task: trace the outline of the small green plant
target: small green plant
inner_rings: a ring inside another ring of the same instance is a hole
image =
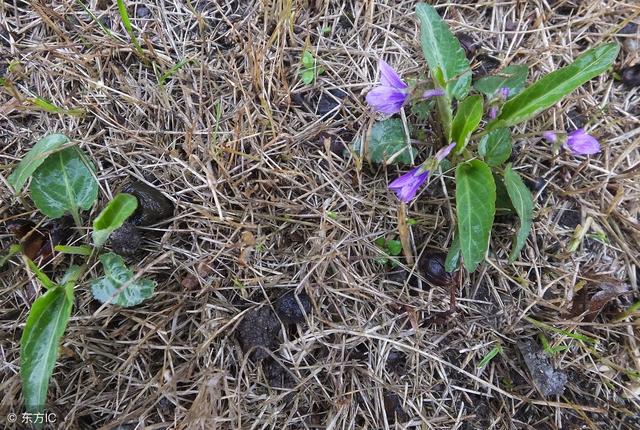
[[[586,51],[571,64],[552,72],[530,85],[526,85],[528,70],[527,65],[512,65],[504,68],[497,75],[481,78],[472,85],[472,70],[461,45],[435,9],[427,4],[417,4],[416,15],[421,23],[420,41],[431,79],[418,78],[405,82],[389,64],[379,60],[380,84],[367,94],[366,99],[374,111],[386,115],[397,114],[408,104],[413,106],[412,112],[424,119],[434,109],[446,145],[421,164],[388,184],[402,202],[411,202],[431,174],[446,165],[455,169],[455,212],[457,219],[454,237],[446,262],[446,270],[452,272],[461,262],[468,271],[474,271],[486,255],[497,209],[509,211],[519,215],[520,223],[509,254],[510,263],[518,258],[532,227],[534,204],[531,194],[517,170],[508,162],[512,151],[511,127],[526,122],[557,103],[564,97],[586,82],[606,71],[614,62],[619,50],[618,43],[605,43]],[[367,136],[356,142],[354,150],[365,148],[364,154],[372,163],[413,164],[417,151],[412,144],[411,135],[420,136],[420,129],[400,118],[387,118],[374,124]],[[601,149],[598,140],[581,129],[569,133],[549,131],[543,133],[543,138],[553,145],[552,149],[555,153],[562,147],[571,154],[579,156],[595,154]]]
[[[301,62],[301,68],[299,72],[301,79],[305,85],[309,85],[313,83],[319,75],[324,74],[324,69],[321,67],[316,65],[316,60],[311,52],[307,50],[305,50],[302,55]]]
[[[97,258],[101,264],[105,275],[97,279],[89,280],[94,297],[103,303],[109,303],[126,307],[138,304],[151,295],[156,285],[154,281],[133,276],[133,272],[127,268],[121,257],[112,253],[100,253],[111,233],[118,229],[137,208],[139,202],[135,196],[123,193],[115,196],[92,222],[92,243],[75,246],[57,245],[54,250],[81,260],[81,264],[71,264],[59,282],[54,282],[32,261],[25,257],[28,266],[46,290],[42,296],[36,299],[30,310],[21,339],[21,373],[26,410],[30,413],[41,413],[44,409],[49,381],[53,371],[61,339],[68,323],[74,300],[74,291]],[[97,201],[98,189],[94,166],[85,153],[62,134],[51,134],[38,141],[24,157],[8,179],[16,194],[20,194],[29,180],[29,194],[35,206],[45,215],[55,219],[71,213],[77,227],[83,227],[81,212],[91,209]],[[12,246],[7,257],[20,252],[20,245]]]
[[[399,256],[402,252],[402,245],[401,241],[393,239],[387,239],[384,237],[380,237],[375,240],[375,244],[387,255],[384,257],[382,257],[377,260],[380,264],[385,264],[390,263],[394,267],[398,266],[398,262],[395,257]]]
[[[499,354],[503,352],[503,347],[499,344],[495,346],[483,357],[483,359],[478,363],[477,367],[480,368],[484,367]]]

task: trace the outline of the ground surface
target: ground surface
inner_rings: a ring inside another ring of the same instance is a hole
[[[395,428],[465,429],[639,428],[637,312],[626,319],[617,316],[638,299],[639,90],[624,87],[608,73],[592,81],[537,120],[518,130],[514,162],[538,190],[534,232],[517,264],[506,261],[514,226],[513,219],[502,219],[493,239],[489,259],[476,273],[462,275],[457,293],[458,313],[450,318],[431,318],[449,307],[449,290],[387,274],[374,239],[397,236],[398,200],[385,188],[396,169],[372,168],[353,155],[342,157],[343,146],[368,129],[375,117],[364,104],[364,95],[377,79],[377,58],[383,57],[406,76],[423,72],[412,1],[289,1],[126,1],[148,65],[137,55],[111,1],[89,0],[89,8],[116,35],[110,38],[75,1],[35,2],[8,0],[0,3],[0,67],[10,78],[16,91],[0,91],[0,243],[4,250],[13,240],[1,223],[15,217],[41,218],[27,199],[15,198],[5,181],[10,171],[35,141],[50,132],[65,132],[96,160],[101,188],[100,207],[130,176],[149,182],[165,193],[176,205],[175,217],[146,234],[142,252],[127,261],[159,282],[154,298],[130,310],[98,306],[85,283],[77,287],[75,306],[49,390],[49,408],[65,419],[57,428],[181,428],[185,429],[296,428]],[[514,63],[529,63],[533,78],[560,66],[594,44],[607,40],[640,12],[637,1],[590,0],[573,9],[568,1],[439,2],[451,27],[477,41],[473,65],[477,70]],[[9,411],[20,409],[19,340],[36,285],[17,258],[0,278],[0,423]],[[410,228],[414,254],[447,249],[450,241],[452,183],[437,179],[406,211],[418,222]],[[560,350],[550,360],[569,377],[563,396],[546,398],[534,387],[516,343],[542,334]],[[571,128],[585,124],[603,140],[604,151],[588,160],[554,155],[537,139],[542,130]],[[611,302],[593,322],[569,315],[576,284],[596,289],[604,275],[626,284],[632,292]],[[305,324],[272,326],[274,314],[254,308],[271,305],[284,292],[296,289],[308,293],[313,308]],[[233,332],[245,316],[269,326],[265,344],[274,341],[280,346],[257,364]],[[326,71],[312,88],[301,84],[296,73],[303,48],[315,51]],[[61,107],[84,109],[83,117],[43,112],[26,99],[40,96]],[[327,104],[334,88],[348,93],[339,109],[323,116],[315,111],[320,95]],[[574,253],[567,252],[577,225],[591,219],[591,228]],[[161,87],[157,77],[185,58],[190,61]],[[633,51],[622,50],[615,70],[639,60]],[[429,156],[440,144],[428,132],[420,157]],[[496,344],[504,350],[481,369],[478,364]],[[596,338],[595,345],[568,336]],[[80,242],[87,230],[73,236]]]

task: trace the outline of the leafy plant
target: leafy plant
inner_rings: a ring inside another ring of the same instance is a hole
[[[126,219],[134,213],[138,204],[137,198],[129,194],[117,194],[93,221],[92,243],[74,246],[60,245],[55,246],[55,251],[85,260],[81,265],[70,265],[66,273],[57,284],[32,261],[25,257],[28,267],[47,291],[32,304],[21,339],[21,373],[26,410],[30,413],[41,413],[44,409],[49,381],[54,368],[61,339],[68,323],[74,299],[74,290],[98,257],[105,273],[104,277],[90,281],[95,298],[104,303],[111,303],[122,306],[134,306],[152,295],[156,282],[147,279],[136,277],[120,257],[113,253],[99,254],[101,248],[115,230],[122,226]],[[30,179],[29,193],[35,205],[43,214],[52,218],[59,218],[68,213],[72,215],[77,226],[83,227],[81,212],[92,208],[97,201],[98,187],[93,164],[81,149],[73,145],[67,137],[61,134],[51,134],[38,141],[22,160],[7,180],[18,194]],[[14,245],[9,249],[9,253],[0,260],[3,265],[7,258],[21,251],[20,245]]]
[[[316,60],[311,52],[307,50],[305,50],[302,55],[301,62],[301,68],[299,72],[301,79],[305,85],[309,85],[313,83],[319,75],[324,74],[324,69],[316,65]]]
[[[521,220],[508,258],[511,262],[517,259],[532,228],[534,205],[532,197],[519,173],[508,162],[512,152],[511,127],[525,122],[551,107],[584,83],[609,69],[618,54],[619,46],[615,43],[604,43],[586,51],[565,67],[552,72],[530,85],[526,85],[528,70],[527,65],[509,65],[494,75],[478,79],[472,87],[472,72],[462,46],[433,7],[423,3],[416,6],[416,15],[420,24],[420,41],[431,79],[408,79],[405,83],[391,66],[380,59],[380,84],[367,94],[367,101],[375,111],[385,115],[399,113],[406,104],[413,105],[412,112],[424,119],[433,105],[446,145],[421,164],[393,181],[389,186],[402,202],[410,202],[417,194],[417,190],[443,162],[455,168],[457,228],[445,264],[446,271],[453,271],[461,263],[471,272],[483,261],[487,252],[496,210],[515,212]],[[410,164],[417,154],[406,142],[412,141],[406,133],[420,134],[420,127],[405,127],[399,119],[387,118],[374,124],[365,153],[372,162]],[[589,155],[600,151],[599,141],[579,128],[571,133],[544,132],[544,138],[558,150],[561,146],[574,155]]]

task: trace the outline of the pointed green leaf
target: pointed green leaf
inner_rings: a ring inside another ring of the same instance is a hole
[[[103,246],[111,233],[122,226],[122,225],[135,211],[138,205],[136,197],[130,194],[120,193],[113,198],[93,222],[93,230],[92,235],[94,244],[97,248]]]
[[[442,76],[446,83],[446,92],[449,99],[455,98],[461,100],[468,94],[471,82],[471,71],[469,62],[462,47],[447,25],[433,7],[424,3],[419,3],[416,8],[416,14],[420,20],[421,30],[421,44],[424,55],[429,67],[432,72],[440,67]]]
[[[50,155],[34,173],[30,186],[30,193],[36,207],[44,214],[52,218],[58,218],[69,212],[78,220],[79,209],[89,210],[97,198],[98,184],[94,176],[93,167],[89,167],[79,149],[75,147],[71,147]]]
[[[567,95],[583,84],[607,70],[614,63],[619,51],[619,45],[614,42],[600,45],[587,51],[581,55],[572,63],[545,76],[505,103],[499,116],[487,126],[487,130],[508,127],[524,122],[554,105]]]
[[[91,288],[94,298],[103,303],[109,303],[119,305],[125,307],[130,307],[139,304],[152,295],[156,285],[154,281],[147,279],[134,279],[133,273],[125,264],[122,257],[114,253],[107,253],[99,256],[106,276],[92,281]]]
[[[478,146],[478,150],[479,154],[489,166],[493,167],[500,165],[509,159],[512,151],[512,144],[510,131],[506,128],[493,130],[484,136],[483,136]]]
[[[512,65],[505,68],[497,74],[492,76],[486,76],[478,80],[474,85],[476,90],[484,94],[489,98],[496,96],[497,92],[503,88],[508,88],[510,97],[514,96],[521,92],[525,85],[528,73],[528,65]]]
[[[34,302],[29,313],[21,339],[21,361],[20,370],[26,411],[30,413],[42,413],[45,408],[49,380],[52,374],[58,352],[60,341],[68,322],[73,304],[73,285],[65,287],[57,286],[50,289]]]
[[[376,122],[372,128],[369,141],[365,153],[365,157],[374,163],[385,163],[393,157],[394,164],[412,164],[412,155],[415,156],[417,152],[413,146],[408,147],[405,140],[405,134],[403,125],[401,119],[393,118],[382,121]]]
[[[460,261],[461,251],[459,238],[459,234],[456,232],[452,243],[446,257],[445,262],[445,271],[450,273],[454,271],[458,268]]]
[[[509,212],[516,212],[511,201],[507,190],[502,177],[495,172],[493,172],[494,181],[496,186],[496,211]]]
[[[488,246],[490,234],[495,212],[496,189],[491,170],[483,161],[475,159],[465,163],[459,164],[456,170],[456,205],[460,246],[465,268],[470,272],[474,271],[479,263],[484,259]]]
[[[524,183],[519,174],[512,169],[511,165],[507,165],[504,176],[505,185],[512,203],[520,219],[520,227],[516,236],[509,259],[512,263],[519,255],[526,242],[532,226],[533,214],[533,200],[530,192]]]
[[[460,103],[452,123],[451,141],[457,143],[453,151],[460,152],[467,144],[472,132],[477,128],[482,118],[483,110],[483,101],[482,96],[476,95],[467,98]]]
[[[51,134],[38,141],[24,157],[14,171],[7,180],[14,189],[16,193],[20,193],[24,185],[27,180],[49,156],[59,150],[64,144],[69,143],[69,139],[64,134]]]
[[[29,268],[36,276],[38,279],[46,289],[50,289],[56,286],[52,280],[31,260],[27,258],[26,260]]]
[[[90,256],[92,252],[93,248],[89,246],[85,245],[76,246],[62,245],[57,245],[54,247],[55,251],[63,254],[74,255]]]

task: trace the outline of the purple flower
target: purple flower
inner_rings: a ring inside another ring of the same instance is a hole
[[[426,181],[429,176],[430,172],[427,170],[422,171],[420,166],[411,170],[393,181],[389,184],[389,188],[395,192],[400,200],[404,202],[410,202],[415,196],[420,186]]]
[[[596,138],[588,134],[581,128],[579,128],[569,134],[566,141],[563,146],[568,150],[575,155],[591,155],[600,152],[600,144]]]
[[[546,131],[543,133],[543,137],[547,142],[552,143],[556,143],[558,139],[558,137],[556,133],[552,131]]]
[[[415,196],[419,188],[428,178],[430,174],[430,171],[424,167],[427,166],[435,168],[439,162],[446,158],[456,145],[455,142],[440,149],[434,157],[437,161],[435,162],[427,160],[423,165],[415,168],[394,180],[389,184],[389,188],[395,192],[400,200],[404,202],[410,202]]]
[[[435,157],[438,162],[440,162],[446,158],[450,153],[456,145],[456,142],[454,142],[442,148],[436,153]]]
[[[489,115],[490,119],[495,119],[497,116],[498,112],[498,108],[497,106],[493,106],[490,108]]]
[[[426,90],[423,94],[421,98],[426,99],[434,97],[443,96],[445,95],[445,91],[443,89],[437,88],[433,88],[435,89]]]
[[[504,87],[502,88],[501,89],[501,94],[503,99],[506,100],[508,99],[510,93],[510,89],[508,87]]]
[[[408,85],[400,79],[399,75],[383,60],[379,60],[380,78],[380,85],[371,90],[366,97],[367,103],[372,106],[374,110],[386,114],[391,114],[399,112],[409,95]]]

